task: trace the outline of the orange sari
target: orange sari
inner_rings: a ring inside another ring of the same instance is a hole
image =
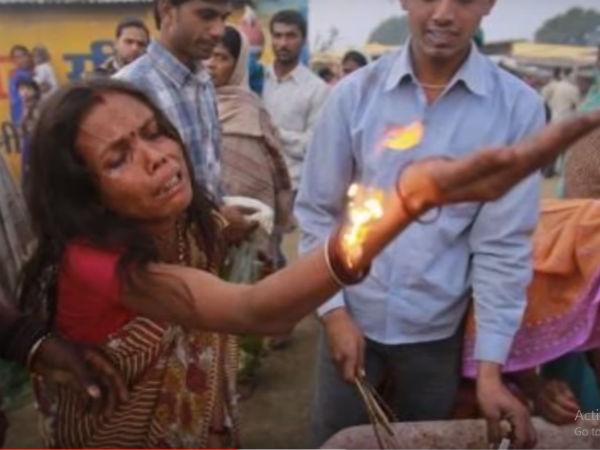
[[[526,370],[555,359],[568,353],[584,351],[600,346],[600,321],[598,315],[600,300],[600,201],[575,199],[571,200],[545,200],[542,204],[540,221],[533,236],[534,248],[534,278],[528,289],[528,302],[521,326],[513,342],[512,350],[504,367],[505,372]],[[463,372],[470,377],[475,375],[476,363],[473,359],[473,350],[475,342],[475,314],[472,307],[468,314],[465,334]]]

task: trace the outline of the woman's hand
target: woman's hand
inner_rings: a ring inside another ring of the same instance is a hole
[[[407,206],[408,211],[419,213],[433,207],[445,204],[472,201],[491,201],[500,197],[521,180],[552,161],[563,151],[568,148],[576,141],[600,125],[600,110],[590,113],[576,116],[561,122],[548,126],[535,136],[510,146],[483,150],[461,159],[455,160],[440,157],[424,159],[413,164],[404,171],[398,183],[398,190]]]
[[[563,425],[573,423],[580,407],[573,393],[569,387],[565,382],[558,380],[548,380],[543,382],[542,387],[535,401],[535,407],[537,412],[548,421],[557,425]]]

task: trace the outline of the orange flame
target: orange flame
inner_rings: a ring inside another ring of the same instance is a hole
[[[391,150],[402,151],[410,150],[418,145],[422,142],[424,135],[424,127],[423,123],[419,121],[415,121],[409,125],[395,128],[387,132],[384,141],[384,146]]]
[[[351,268],[355,267],[357,261],[362,257],[363,249],[363,245],[366,239],[369,225],[383,216],[383,210],[384,192],[380,190],[364,187],[357,184],[352,184],[348,191],[348,196],[350,200],[348,207],[348,223],[341,237],[341,246],[345,256],[347,265]]]

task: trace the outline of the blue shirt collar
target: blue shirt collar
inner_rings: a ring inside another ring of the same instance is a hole
[[[487,96],[489,92],[487,83],[485,65],[486,67],[486,58],[480,53],[475,44],[472,43],[468,58],[459,69],[449,84],[449,89],[452,89],[457,83],[462,82],[472,93],[482,96]],[[410,47],[410,40],[408,40],[396,57],[396,59],[392,66],[385,85],[385,90],[389,91],[394,89],[403,81],[407,78],[414,82],[416,79],[413,68]]]
[[[152,40],[147,50],[148,55],[158,69],[171,79],[174,83],[180,87],[184,86],[190,79],[194,78],[199,82],[203,83],[208,81],[209,79],[201,63],[197,63],[195,73],[182,63],[169,51],[160,43],[156,40]]]

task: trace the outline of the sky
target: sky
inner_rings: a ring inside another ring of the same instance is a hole
[[[350,47],[361,47],[365,43],[371,31],[381,22],[390,16],[403,14],[398,0],[309,0],[310,43],[314,46],[315,42],[329,35],[329,31],[332,26],[337,27],[340,33],[334,48],[338,50],[344,50]],[[521,38],[532,39],[536,30],[542,25],[545,20],[574,7],[593,8],[600,12],[600,0],[498,0],[496,5],[490,16],[484,19],[483,26],[487,42],[492,41]]]

